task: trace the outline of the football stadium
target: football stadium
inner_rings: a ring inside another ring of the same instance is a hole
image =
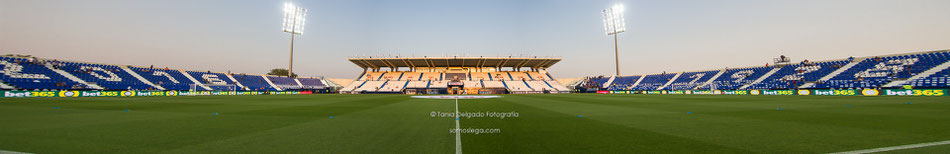
[[[697,6],[671,2],[645,1],[334,1],[262,1],[258,2],[192,1],[30,1],[0,0],[0,120],[0,153],[480,153],[950,153],[950,35],[948,1],[919,0],[901,1],[739,1],[719,2],[689,1]],[[867,23],[891,23],[883,27]],[[813,26],[804,29],[798,22]]]

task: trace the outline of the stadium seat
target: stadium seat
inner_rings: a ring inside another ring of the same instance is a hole
[[[65,89],[77,89],[73,87],[83,87],[81,89],[86,89],[85,85],[71,80],[55,72],[42,64],[29,63],[26,58],[4,57],[0,57],[0,64],[3,68],[1,72],[0,81],[1,81],[17,89],[28,90],[42,90]]]
[[[629,89],[632,90],[656,90],[660,87],[664,85],[672,79],[676,74],[677,73],[668,73],[664,74],[659,74],[647,75],[643,77],[642,81],[638,84],[637,85]]]
[[[242,88],[232,80],[224,73],[220,73],[207,71],[203,72],[195,71],[185,71],[196,80],[201,83],[201,84],[214,90],[228,90],[226,91],[235,90],[241,90]]]
[[[309,89],[322,89],[327,86],[325,85],[321,79],[317,78],[297,78],[303,86],[304,88]]]
[[[195,83],[186,77],[180,71],[176,70],[155,69],[151,68],[129,67],[134,72],[138,74],[147,80],[168,90],[205,90],[195,85]]]
[[[760,77],[764,75],[772,69],[772,67],[749,67],[745,68],[739,68],[727,69],[726,72],[721,75],[712,82],[710,84],[702,86],[696,89],[705,90],[713,89],[720,90],[733,90],[738,89],[744,85],[751,83]]]
[[[663,90],[690,90],[696,87],[701,85],[716,75],[720,70],[713,70],[711,71],[689,72],[684,73],[677,78],[666,88]]]
[[[232,76],[240,83],[244,86],[246,90],[257,91],[272,91],[277,90],[265,81],[263,76],[259,75],[237,74],[233,74]]]
[[[875,58],[869,58],[865,59],[851,68],[833,77],[830,80],[818,82],[813,88],[877,88],[892,81],[900,79],[905,79],[927,70],[938,65],[948,61],[948,58],[945,52],[939,54],[929,53],[895,56],[891,56]]]
[[[59,69],[69,73],[87,82],[101,86],[109,90],[145,90],[154,89],[154,87],[143,82],[134,77],[118,66],[112,65],[94,64],[70,62],[63,62],[65,65]]]
[[[822,77],[847,64],[847,61],[828,61],[826,62],[816,62],[805,64],[795,64],[782,66],[780,70],[758,83],[753,84],[748,89],[795,89],[805,83],[816,81]]]
[[[268,79],[277,86],[282,89],[302,89],[302,86],[297,83],[298,82],[294,80],[294,78],[283,76],[267,76]]]
[[[607,87],[608,90],[627,90],[636,83],[636,81],[640,79],[641,76],[621,76],[616,78],[615,78],[613,82],[609,85]],[[602,85],[610,79],[606,77],[604,78],[600,78],[594,81],[598,82],[598,84]]]

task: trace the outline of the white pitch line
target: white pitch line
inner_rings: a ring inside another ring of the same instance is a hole
[[[455,132],[456,138],[456,154],[462,154],[462,149],[461,140],[460,133],[461,135],[460,128],[460,123],[459,125],[460,118],[458,108],[458,97],[456,97],[455,102],[455,113],[456,117],[455,124],[456,128]]]
[[[862,154],[889,151],[907,149],[924,147],[942,145],[950,144],[950,140],[945,140],[947,141],[943,141],[926,143],[913,144],[896,146],[879,148],[861,150],[851,151],[842,152],[830,153],[833,154]]]
[[[33,154],[31,153],[20,152],[12,151],[0,150],[0,154]]]

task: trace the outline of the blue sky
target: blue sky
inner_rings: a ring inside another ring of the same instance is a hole
[[[626,6],[627,31],[620,36],[621,72],[625,75],[763,65],[782,53],[798,60],[817,60],[931,50],[950,49],[950,8],[950,0],[671,0],[666,1],[560,0],[540,1],[488,0],[471,1],[449,0],[372,1],[368,0],[341,0],[299,1],[293,2],[309,10],[306,31],[295,39],[295,72],[307,76],[323,76],[341,78],[356,78],[360,69],[344,59],[349,57],[370,55],[433,56],[454,55],[487,56],[527,55],[560,57],[565,59],[550,69],[556,77],[566,78],[613,74],[613,38],[604,34],[600,10],[619,3]],[[280,31],[283,1],[249,0],[169,0],[165,1],[115,0],[0,0],[0,53],[16,53],[80,61],[147,66],[152,65],[182,69],[262,73],[272,68],[286,68],[290,36]]]

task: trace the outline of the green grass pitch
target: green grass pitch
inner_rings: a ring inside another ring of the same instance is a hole
[[[466,153],[825,153],[857,150],[950,140],[950,97],[861,97],[829,96],[743,96],[705,95],[554,94],[550,95],[506,95],[493,99],[463,99],[458,102],[460,112],[517,112],[520,116],[507,118],[460,118],[460,128],[499,129],[497,133],[461,134],[462,151]],[[273,95],[269,96],[198,96],[99,98],[2,98],[0,104],[0,150],[36,153],[454,153],[456,146],[455,134],[450,132],[455,126],[455,118],[431,117],[432,111],[454,113],[455,100],[419,99],[404,95]],[[943,145],[889,152],[906,152],[919,153],[946,152],[950,146]]]

